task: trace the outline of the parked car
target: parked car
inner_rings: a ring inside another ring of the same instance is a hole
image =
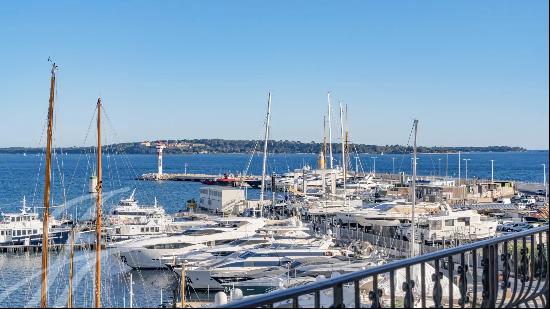
[[[518,223],[511,223],[505,224],[500,226],[500,231],[503,232],[518,232],[533,228],[534,227],[532,224],[524,222],[520,222]],[[497,227],[497,232],[499,229],[499,227]]]

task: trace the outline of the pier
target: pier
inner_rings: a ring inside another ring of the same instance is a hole
[[[155,181],[159,180],[170,181],[193,181],[197,182],[208,181],[208,180],[212,181],[220,177],[219,175],[199,174],[175,173],[171,174],[165,173],[160,174],[156,173],[147,173],[142,175],[137,178],[139,180],[144,180]]]

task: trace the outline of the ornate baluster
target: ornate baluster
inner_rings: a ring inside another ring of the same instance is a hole
[[[434,282],[433,291],[432,290],[433,294],[434,307],[437,308],[443,308],[442,303],[442,286],[440,281],[443,277],[443,273],[439,271],[439,260],[435,260],[435,271],[433,275],[432,273],[432,282]]]
[[[520,255],[521,255],[520,259],[519,276],[520,279],[522,283],[528,282],[529,278],[529,261],[528,254],[529,250],[525,245],[520,251]]]
[[[535,278],[539,279],[539,280],[546,277],[547,269],[548,265],[547,264],[547,260],[545,254],[545,250],[544,245],[543,243],[539,243],[538,245],[537,243],[537,258],[535,261]]]
[[[509,281],[511,269],[511,258],[510,254],[507,250],[507,246],[505,250],[501,255],[501,260],[503,263],[503,267],[502,274],[503,282],[501,283],[501,287],[504,291],[505,290],[511,286],[511,285]]]
[[[370,291],[368,295],[369,300],[371,300],[371,308],[382,308],[380,301],[382,295],[382,291],[381,289],[377,289],[374,291]]]
[[[403,282],[403,284],[402,288],[405,293],[404,302],[404,308],[413,308],[414,304],[413,289],[415,285],[415,284],[414,280],[410,280],[407,282]]]
[[[483,258],[481,262],[482,268],[483,266],[482,277],[482,285],[483,289],[482,292],[482,299],[481,308],[485,308],[489,307],[490,301],[491,292],[490,289],[490,282],[489,284],[490,277],[489,272],[490,274],[489,251],[488,247],[484,247],[483,250]]]
[[[468,265],[461,265],[458,267],[459,281],[459,288],[461,297],[458,301],[458,302],[462,307],[466,304],[469,303],[469,298],[467,295],[467,277],[466,277],[468,269]]]

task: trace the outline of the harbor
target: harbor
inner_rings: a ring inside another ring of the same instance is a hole
[[[42,258],[42,269],[49,269],[49,254],[57,255],[64,267],[68,267],[68,306],[73,307],[73,293],[82,294],[81,287],[73,287],[75,257],[95,261],[93,283],[95,294],[81,305],[106,303],[110,306],[145,305],[134,298],[134,275],[162,276],[166,280],[162,289],[144,292],[144,296],[161,294],[154,306],[183,307],[231,306],[266,297],[330,282],[404,261],[494,241],[533,230],[542,232],[521,241],[522,269],[526,270],[527,248],[531,248],[531,272],[537,272],[537,287],[540,286],[548,259],[543,248],[548,239],[548,197],[545,162],[543,165],[543,185],[516,184],[514,180],[495,179],[493,160],[489,179],[473,176],[468,167],[472,154],[459,152],[450,158],[458,161],[457,176],[449,176],[449,155],[445,154],[445,170],[441,170],[441,158],[437,158],[437,174],[434,164],[431,175],[419,175],[417,145],[418,120],[412,121],[412,153],[402,155],[396,172],[395,157],[391,157],[391,172],[376,170],[376,157],[372,157],[372,169],[365,168],[360,154],[350,152],[347,110],[340,105],[341,144],[334,144],[329,133],[330,122],[324,118],[322,131],[323,147],[308,162],[278,173],[271,167],[269,142],[271,98],[269,93],[264,131],[263,152],[256,157],[261,166],[261,176],[252,176],[249,172],[255,153],[243,156],[245,169],[236,173],[223,166],[225,172],[217,175],[202,171],[187,173],[187,162],[182,173],[165,167],[163,152],[166,146],[161,140],[148,144],[156,149],[156,170],[138,174],[126,155],[110,154],[111,148],[102,146],[102,100],[98,98],[96,106],[96,144],[94,156],[88,163],[80,178],[81,195],[68,201],[64,189],[61,204],[53,204],[51,179],[52,151],[33,160],[45,160],[43,216],[38,213],[35,194],[29,201],[23,196],[19,211],[2,213],[0,224],[0,255],[11,257]],[[451,303],[463,303],[468,294],[482,293],[476,284],[467,285],[465,268],[471,268],[475,283],[479,274],[489,271],[487,262],[482,263],[474,252],[448,254],[448,261],[422,264],[422,269],[398,269],[391,272],[389,278],[372,277],[354,281],[355,287],[338,285],[330,294],[302,301],[317,306],[342,306],[351,300],[345,294],[354,294],[355,305],[370,302],[376,307],[382,303],[394,302],[397,296],[407,308],[412,301],[406,287],[429,277],[436,278],[447,288],[437,294],[435,288],[422,292],[437,303],[439,297]],[[142,189],[159,186],[163,195],[169,194],[165,185],[169,185],[178,197],[179,210],[168,213],[155,194],[141,203]],[[104,276],[123,276],[117,282],[123,296],[109,295],[104,283]],[[195,190],[188,200],[182,201],[180,184]],[[41,305],[50,301],[44,287],[40,296]],[[497,254],[507,254],[508,246],[495,246]],[[410,160],[410,173],[405,172],[402,163]],[[394,285],[402,285],[405,293],[396,293]],[[462,269],[459,278],[452,275],[454,268]],[[57,66],[52,64],[52,81],[53,86]],[[488,260],[490,252],[484,247],[482,257]],[[51,149],[52,134],[50,130],[47,149]],[[514,246],[516,265],[518,246],[515,241]],[[49,281],[43,276],[41,283],[46,287]],[[332,110],[329,92],[327,109]],[[54,101],[52,85],[50,109]],[[519,274],[516,270],[514,280],[517,284]],[[378,284],[390,287],[379,290]],[[53,123],[49,112],[49,129]],[[78,155],[75,170],[81,160]],[[536,288],[532,292],[536,294],[542,291]],[[296,297],[292,306],[298,307]]]
[[[418,2],[356,1],[130,1],[58,2],[3,2],[0,19],[4,65],[0,133],[0,308],[543,308],[550,304],[550,171],[548,89],[548,1],[426,1]]]

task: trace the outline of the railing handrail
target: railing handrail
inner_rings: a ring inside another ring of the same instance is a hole
[[[294,298],[293,297],[314,293],[319,290],[323,290],[331,288],[339,284],[343,284],[357,281],[394,270],[400,269],[438,259],[440,259],[487,246],[520,238],[547,231],[549,228],[548,224],[540,227],[530,229],[480,241],[466,244],[406,259],[395,261],[375,267],[353,272],[336,277],[317,282],[282,290],[278,290],[270,293],[256,296],[248,297],[244,299],[227,304],[222,307],[229,308],[246,308],[260,306],[261,304],[272,303]]]

